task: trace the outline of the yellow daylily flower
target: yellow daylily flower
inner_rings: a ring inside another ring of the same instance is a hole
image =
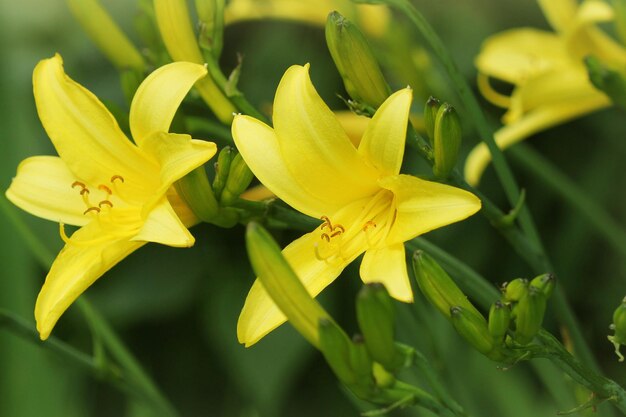
[[[265,19],[276,19],[296,21],[324,27],[329,12],[336,10],[352,20],[356,21],[365,32],[374,37],[382,37],[387,30],[391,17],[389,9],[383,5],[355,4],[348,0],[319,0],[313,1],[291,0],[230,0],[227,5],[224,14],[226,25],[242,21]]]
[[[508,109],[503,118],[504,126],[495,133],[494,137],[499,147],[504,149],[538,132],[611,105],[610,99],[591,84],[583,60],[587,55],[594,55],[607,64],[622,68],[626,63],[626,50],[598,28],[594,24],[611,20],[615,17],[611,6],[600,0],[586,0],[579,4],[574,0],[538,0],[545,16],[556,32],[551,32],[529,28],[513,29],[493,36],[485,41],[475,63],[479,71],[478,86],[484,96],[494,104]],[[469,184],[477,184],[492,157],[485,144],[481,143],[470,152],[465,165],[465,177]],[[489,78],[495,78],[511,84],[515,87],[509,96],[495,91],[489,84]]]
[[[380,107],[369,123],[358,147],[352,143],[335,116],[318,95],[310,80],[307,66],[291,66],[284,75],[277,89],[273,110],[274,129],[249,116],[239,115],[233,120],[232,132],[236,145],[247,164],[265,186],[295,209],[324,221],[318,228],[293,242],[282,251],[285,257],[312,296],[316,295],[336,278],[348,264],[365,252],[359,273],[364,282],[382,282],[396,299],[411,303],[413,297],[406,269],[404,242],[430,230],[464,219],[480,209],[480,200],[472,194],[460,189],[399,173],[403,157],[412,91],[407,88],[394,93]],[[250,291],[238,322],[238,339],[249,347],[285,321],[285,317],[274,304],[257,279]]]
[[[60,223],[60,233],[66,244],[53,263],[36,302],[35,316],[40,337],[45,341],[60,317],[73,301],[102,275],[129,254],[149,241],[177,247],[190,247],[195,241],[185,226],[198,221],[170,185],[207,161],[216,153],[215,143],[192,139],[189,135],[168,133],[172,119],[182,100],[197,80],[207,75],[203,65],[180,62],[161,67],[147,77],[137,91],[130,108],[130,126],[134,143],[129,141],[105,106],[89,91],[69,78],[64,72],[62,58],[57,55],[38,63],[33,74],[34,94],[39,117],[59,156],[35,156],[22,161],[6,195],[15,205],[37,216]],[[69,237],[65,233],[64,224],[81,227]]]

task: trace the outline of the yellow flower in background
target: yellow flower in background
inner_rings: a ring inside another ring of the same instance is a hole
[[[229,24],[249,20],[270,19],[293,20],[323,27],[330,12],[337,10],[350,19],[358,22],[360,28],[370,35],[376,37],[381,37],[386,31],[391,18],[390,10],[384,5],[355,4],[348,0],[321,0],[313,1],[291,0],[230,0],[225,9],[225,22]]]
[[[485,97],[494,104],[508,109],[503,118],[504,126],[493,135],[499,147],[504,149],[538,132],[611,105],[610,99],[590,83],[583,59],[592,54],[608,65],[622,67],[626,66],[626,50],[598,28],[594,24],[614,20],[614,10],[606,3],[600,0],[586,0],[579,4],[574,0],[539,0],[539,4],[555,32],[549,32],[530,28],[514,29],[493,36],[485,41],[475,63],[479,71],[478,86]],[[465,177],[469,184],[477,184],[492,157],[484,143],[480,143],[468,156],[465,167]],[[511,95],[504,95],[494,90],[489,83],[489,77],[511,83],[514,87]]]
[[[318,95],[310,80],[307,66],[293,66],[286,71],[277,89],[273,111],[274,129],[251,117],[240,115],[233,120],[232,132],[236,145],[247,164],[263,184],[280,198],[302,213],[324,220],[318,228],[293,242],[282,251],[285,257],[312,296],[316,296],[337,277],[348,264],[365,252],[359,273],[364,282],[382,282],[395,299],[408,302],[414,300],[406,269],[404,242],[430,230],[464,219],[480,209],[480,201],[474,195],[463,190],[399,173],[403,157],[406,132],[412,93],[408,88],[394,93],[383,103],[370,121],[358,147],[352,143],[334,115]],[[257,279],[250,291],[238,322],[238,339],[249,347],[286,320]]]
[[[46,339],[59,318],[77,297],[102,275],[129,254],[149,241],[177,247],[190,247],[195,240],[186,228],[197,220],[171,187],[174,182],[211,158],[216,152],[216,144],[193,139],[188,135],[168,133],[172,119],[182,100],[197,80],[207,75],[204,66],[183,62],[170,64],[158,69],[148,76],[137,91],[130,108],[130,125],[134,143],[128,140],[109,111],[94,95],[64,74],[62,58],[57,56],[39,62],[33,73],[34,94],[39,117],[59,156],[35,156],[22,161],[6,194],[8,199],[19,207],[37,216],[60,223],[61,236],[66,243],[54,262],[38,297],[35,309],[37,328],[42,339]],[[81,227],[69,237],[65,233],[65,224]]]

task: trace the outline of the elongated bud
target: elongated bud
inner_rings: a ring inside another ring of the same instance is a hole
[[[624,361],[624,356],[620,352],[620,345],[626,344],[626,296],[622,301],[619,307],[614,311],[613,318],[613,322],[609,327],[614,331],[614,335],[608,336],[608,340],[614,345],[616,355],[619,357],[619,361],[622,362]]]
[[[615,23],[616,31],[623,45],[626,45],[626,0],[612,0],[612,6],[614,11],[615,17]]]
[[[195,0],[196,9],[200,24],[200,46],[211,52],[215,58],[219,58],[221,54],[223,43],[224,15],[225,0]]]
[[[204,65],[205,60],[199,48],[197,39],[192,26],[186,0],[154,0],[155,14],[160,33],[168,53],[174,61],[186,61]],[[211,77],[204,77],[194,85],[205,102],[222,122],[230,124],[235,108],[214,81]]]
[[[177,192],[189,206],[196,216],[201,220],[205,222],[212,222],[217,216],[219,212],[219,207],[205,171],[204,166],[201,166],[192,171],[179,180],[174,184]]]
[[[552,294],[556,284],[556,276],[550,273],[546,273],[538,276],[531,280],[530,285],[532,287],[538,288],[545,296],[547,300]]]
[[[451,321],[458,333],[479,352],[486,355],[490,353],[494,347],[493,337],[490,334],[487,323],[482,316],[474,314],[460,306],[453,306],[450,310]]]
[[[585,62],[589,74],[589,78],[594,86],[609,96],[614,104],[621,106],[624,109],[626,109],[626,73],[620,69],[616,68],[612,68],[605,64],[597,58],[593,56],[589,56],[585,58]]]
[[[518,278],[506,283],[502,287],[503,299],[508,302],[517,302],[525,295],[528,290],[529,284],[528,280],[523,278]]]
[[[328,48],[338,70],[343,79],[346,90],[353,99],[377,109],[390,94],[390,89],[370,48],[364,36],[356,26],[340,14],[335,11],[328,15],[325,32]]]
[[[342,329],[333,322],[329,320],[322,319],[319,323],[319,348],[331,368],[339,380],[355,394],[361,398],[367,398],[371,393],[375,387],[374,379],[372,373],[372,362],[363,343],[355,343],[351,341]]]
[[[252,172],[239,153],[232,160],[229,169],[229,171],[224,188],[221,194],[221,202],[225,205],[231,204],[238,198],[241,193],[247,189],[254,176]]]
[[[519,300],[518,304],[514,307],[515,313],[515,329],[514,340],[520,344],[525,345],[531,342],[541,328],[546,307],[546,297],[537,287],[529,287],[525,295]]]
[[[144,59],[135,47],[118,26],[107,12],[101,5],[98,0],[67,0],[70,9],[87,34],[91,39],[113,64],[119,69],[133,69],[142,73],[145,66]]]
[[[392,299],[383,284],[377,283],[372,283],[363,286],[357,297],[356,306],[357,320],[364,337],[365,344],[372,358],[389,370],[393,370],[402,365],[402,357],[398,356],[394,340],[394,332],[395,310]]]
[[[235,155],[235,152],[232,147],[226,145],[220,152],[218,156],[217,162],[215,164],[215,177],[213,183],[213,189],[218,199],[220,199],[227,180],[230,169],[231,163]]]
[[[491,307],[489,312],[488,327],[489,332],[495,341],[503,341],[509,327],[511,320],[511,310],[509,305],[505,304],[500,301],[496,301]]]
[[[320,343],[318,325],[321,320],[333,321],[330,316],[317,301],[312,298],[282,254],[280,249],[270,234],[262,226],[252,221],[247,227],[246,234],[246,245],[249,257],[254,271],[260,280],[265,290],[296,330],[314,346],[319,349]]]
[[[396,380],[395,376],[386,369],[380,364],[374,361],[372,368],[373,375],[377,386],[384,389],[393,386]]]
[[[437,262],[423,251],[418,250],[414,253],[413,260],[413,267],[417,283],[421,291],[431,304],[438,309],[441,313],[450,318],[450,311],[452,307],[459,306],[475,315],[482,317],[480,313],[467,299],[465,295],[458,287],[446,272],[441,268]]]
[[[434,149],[434,160],[433,173],[440,178],[447,178],[454,168],[457,162],[462,136],[460,121],[456,112],[451,105],[444,103],[438,110],[435,122],[433,147]]]
[[[427,135],[431,145],[434,143],[435,121],[436,123],[437,114],[441,106],[441,102],[437,98],[430,96],[425,105],[424,112],[424,123]]]

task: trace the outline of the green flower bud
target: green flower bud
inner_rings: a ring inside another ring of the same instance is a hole
[[[343,331],[340,327],[330,320],[323,319],[319,321],[319,347],[327,362],[339,380],[356,395],[361,398],[367,399],[375,388],[375,383],[372,372],[372,362],[366,349],[362,342],[353,343]]]
[[[589,74],[589,78],[594,86],[610,97],[614,104],[619,105],[626,110],[626,73],[620,69],[615,69],[606,65],[595,56],[589,56],[585,58],[585,62]]]
[[[252,221],[247,227],[246,234],[246,245],[250,261],[254,270],[267,293],[297,331],[319,350],[320,346],[319,326],[320,320],[333,321],[330,316],[316,300],[312,298],[300,280],[282,254],[281,250],[270,234],[262,226]]]
[[[615,16],[615,23],[616,31],[622,43],[622,44],[626,45],[626,0],[613,0],[612,4]]]
[[[390,94],[390,89],[371,50],[364,36],[356,26],[340,14],[335,11],[328,15],[325,31],[327,44],[333,60],[343,80],[347,92],[354,99],[374,108],[378,108]]]
[[[469,301],[465,295],[458,287],[450,277],[435,260],[419,249],[414,253],[413,260],[413,267],[417,283],[421,291],[431,304],[438,309],[441,313],[450,318],[450,312],[452,307],[458,306],[471,313],[477,316],[482,317],[480,313]]]
[[[220,199],[223,190],[226,184],[232,160],[235,156],[235,152],[232,147],[226,145],[220,152],[218,156],[217,161],[214,166],[215,168],[215,177],[213,183],[213,189],[216,196]]]
[[[224,13],[225,0],[195,0],[196,9],[200,25],[200,36],[199,43],[201,47],[211,52],[218,59],[222,51],[223,43]]]
[[[536,277],[530,282],[530,286],[538,288],[545,296],[546,300],[550,297],[553,292],[554,288],[556,284],[556,276],[550,273],[546,273]]]
[[[460,120],[455,110],[451,105],[444,103],[439,109],[435,120],[433,145],[434,151],[434,160],[433,173],[440,178],[447,178],[454,168],[457,162],[462,136]]]
[[[372,283],[363,286],[357,297],[356,306],[357,319],[362,333],[363,333],[365,345],[373,359],[388,369],[392,370],[402,365],[402,358],[397,355],[394,339],[394,328],[395,312],[393,302],[384,285],[377,283]]]
[[[224,188],[222,192],[220,201],[225,205],[230,205],[239,197],[241,193],[247,189],[254,176],[252,172],[239,153],[232,160],[229,169],[229,171]]]
[[[177,191],[181,198],[186,202],[197,217],[204,222],[210,222],[214,220],[219,212],[219,207],[208,179],[205,169],[201,166],[192,171],[178,181],[174,184]]]
[[[511,321],[511,310],[509,305],[505,304],[500,301],[496,301],[491,307],[489,313],[488,325],[489,333],[492,335],[494,340],[502,342],[505,337]]]
[[[450,309],[450,313],[452,324],[460,335],[477,350],[481,353],[487,355],[494,349],[494,340],[488,329],[488,324],[482,316],[474,314],[460,306],[454,306]]]
[[[619,358],[620,363],[624,361],[624,356],[620,352],[620,345],[626,344],[626,296],[622,301],[620,305],[614,312],[613,317],[613,322],[610,326],[610,329],[614,330],[614,335],[608,336],[608,340],[614,345],[615,352]]]
[[[540,329],[546,309],[546,297],[542,291],[535,287],[529,287],[528,290],[522,297],[514,308],[515,312],[515,329],[514,340],[523,345],[530,343],[534,338]]]
[[[438,111],[441,106],[441,102],[437,98],[430,96],[425,105],[424,112],[424,123],[427,135],[429,140],[432,146],[434,141],[435,123]]]
[[[503,299],[508,302],[517,302],[525,295],[528,290],[529,284],[528,280],[523,278],[517,278],[510,282],[503,284],[502,289],[503,295]]]

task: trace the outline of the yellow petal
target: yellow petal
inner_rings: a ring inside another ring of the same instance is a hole
[[[204,164],[215,155],[217,149],[214,143],[201,140],[193,140],[190,135],[182,134],[175,134],[159,132],[158,131],[146,138],[142,145],[142,149],[148,154],[154,157],[160,167],[160,186],[155,193],[160,199],[160,194],[165,193],[168,188],[176,181],[194,169]]]
[[[368,117],[356,114],[351,111],[348,110],[344,111],[336,111],[335,115],[341,126],[344,130],[355,147],[358,148],[358,147],[370,121]]]
[[[474,195],[462,189],[438,183],[427,181],[408,175],[399,175],[385,178],[380,181],[380,186],[394,192],[395,204],[397,212],[395,221],[387,239],[387,244],[401,243],[429,231],[467,218],[478,211],[481,206],[480,200]]]
[[[541,106],[528,113],[514,123],[504,126],[493,135],[498,147],[503,150],[512,145],[536,133],[558,125],[586,114],[610,106],[612,102],[604,95],[598,92],[582,100],[558,102],[548,106]],[[471,185],[477,186],[486,167],[491,160],[491,154],[484,143],[479,143],[469,154],[466,160],[464,171],[466,181]]]
[[[258,179],[270,190],[289,205],[306,214],[318,218],[340,209],[341,205],[328,197],[323,188],[305,189],[288,169],[279,148],[278,140],[272,129],[263,123],[251,117],[239,115],[235,117],[232,126],[232,132],[235,143],[245,161]]]
[[[179,195],[174,187],[170,187],[167,192],[166,196],[176,215],[181,221],[185,227],[189,228],[200,223],[200,220],[187,204]]]
[[[167,199],[164,198],[153,206],[147,215],[147,217],[139,232],[130,239],[133,241],[144,241],[153,242],[175,247],[190,247],[195,243],[195,239],[179,218]]]
[[[368,125],[358,149],[358,153],[377,169],[382,176],[395,175],[399,173],[401,166],[404,152],[408,119],[412,98],[412,92],[411,88],[405,88],[388,97],[381,105]]]
[[[7,198],[14,204],[26,211],[36,216],[60,223],[81,226],[87,224],[91,218],[82,214],[86,208],[78,190],[71,187],[76,179],[67,166],[60,158],[52,156],[37,156],[28,158],[21,162],[17,169],[17,173],[6,193]]]
[[[283,250],[283,254],[288,262],[307,289],[310,295],[315,297],[327,286],[336,279],[349,262],[337,262],[333,263],[318,260],[315,255],[315,245],[319,240],[319,234],[309,233],[294,241]],[[285,317],[275,305],[257,278],[248,295],[244,306],[239,318],[237,329],[238,340],[247,347],[252,345],[274,329],[286,321]]]
[[[277,89],[274,105],[274,126],[284,164],[301,185],[303,193],[310,193],[316,196],[326,196],[327,200],[341,206],[362,197],[373,194],[378,188],[376,181],[378,174],[375,169],[369,167],[359,155],[332,112],[318,95],[310,80],[307,66],[291,66],[285,73]]]
[[[379,249],[370,249],[366,251],[361,264],[360,271],[360,275],[364,283],[380,282],[384,284],[390,295],[399,301],[408,302],[413,302],[413,294],[408,275],[404,244],[402,242]]]
[[[543,13],[550,24],[556,31],[563,32],[567,30],[574,20],[578,6],[577,0],[537,0],[543,11]]]
[[[475,64],[479,72],[514,84],[521,84],[529,78],[548,71],[570,65],[570,58],[562,40],[553,33],[529,28],[523,28],[506,31],[490,37],[483,43],[480,53],[475,60]]]
[[[134,96],[130,109],[129,122],[133,138],[139,146],[154,132],[168,132],[173,118],[182,101],[197,80],[205,76],[207,72],[204,66],[188,62],[176,62],[161,67],[154,71],[142,82]]]
[[[59,254],[53,264],[37,299],[35,310],[35,316],[39,333],[42,340],[47,338],[60,317],[73,302],[92,284],[107,271],[135,250],[142,246],[146,242],[130,242],[126,239],[111,239],[89,246],[75,246],[71,244],[66,245]],[[99,239],[106,235],[106,231],[101,229],[95,221],[79,230],[71,237],[84,240]]]
[[[34,94],[39,116],[44,127],[60,156],[77,178],[92,184],[108,184],[112,175],[122,175],[125,180],[125,188],[131,190],[136,195],[145,194],[156,184],[150,179],[156,172],[156,166],[143,156],[137,148],[126,138],[113,117],[99,100],[90,92],[65,75],[61,56],[57,56],[41,61],[35,68],[33,76]]]

